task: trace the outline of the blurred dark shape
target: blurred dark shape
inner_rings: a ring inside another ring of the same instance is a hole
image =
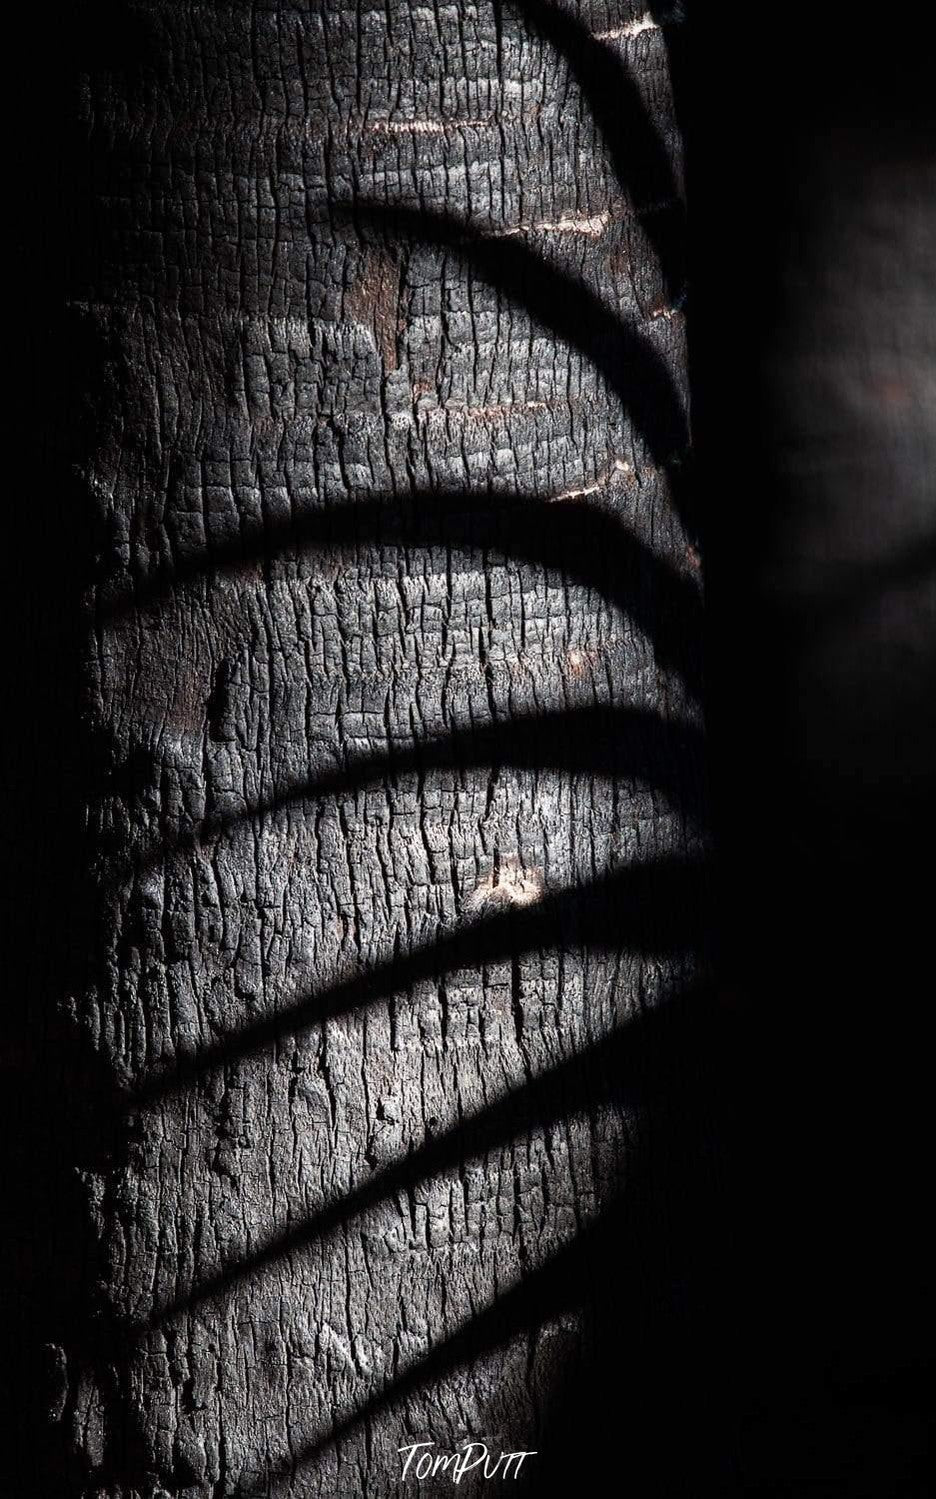
[[[934,100],[919,23],[901,14],[864,21],[856,9],[836,5],[795,12],[772,6],[756,16],[733,5],[694,30],[697,135],[689,165],[693,252],[695,425],[705,482],[712,759],[721,839],[720,951],[723,982],[748,1031],[738,1075],[738,1119],[733,1190],[738,1237],[739,1412],[742,1492],[922,1495],[936,1335],[931,1272],[934,1247],[925,1183],[930,1173],[931,879],[927,854],[936,747],[936,600],[936,146]]]

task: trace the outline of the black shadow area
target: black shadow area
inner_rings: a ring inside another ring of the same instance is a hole
[[[694,431],[705,528],[709,737],[720,869],[718,937],[722,986],[739,1013],[747,1061],[739,1073],[733,1214],[739,1233],[738,1317],[744,1329],[741,1470],[748,1493],[922,1496],[936,1319],[930,1270],[936,1251],[921,1188],[929,1166],[930,904],[920,866],[936,761],[933,529],[936,467],[931,404],[914,393],[933,376],[931,265],[936,264],[934,104],[920,16],[896,16],[887,42],[850,7],[835,2],[798,17],[777,7],[692,6],[690,202]]]

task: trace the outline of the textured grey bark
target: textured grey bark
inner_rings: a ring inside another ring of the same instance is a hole
[[[91,1241],[88,1335],[54,1351],[56,1414],[72,1451],[61,1494],[366,1496],[402,1493],[400,1446],[414,1441],[539,1450],[558,1473],[582,1431],[563,1430],[603,1347],[615,1355],[615,1385],[603,1394],[621,1429],[592,1433],[576,1474],[608,1441],[646,1459],[650,1427],[680,1432],[706,1390],[665,1354],[685,1313],[688,1207],[673,1184],[692,1180],[703,1131],[689,1105],[703,914],[699,566],[682,499],[687,439],[679,153],[663,29],[637,6],[555,9],[530,3],[355,7],[270,3],[114,5],[79,59],[83,225],[69,307],[91,370],[76,474],[97,557],[86,585],[85,727],[98,784],[90,785],[82,972],[63,1005],[74,1040],[114,1084],[117,1108],[107,1151],[81,1178]],[[675,1493],[666,1449],[641,1491]],[[527,1479],[537,1493],[554,1481],[543,1455]]]

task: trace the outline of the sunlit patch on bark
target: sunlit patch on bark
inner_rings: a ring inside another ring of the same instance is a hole
[[[477,910],[493,905],[510,905],[525,907],[539,902],[545,894],[545,883],[541,869],[523,869],[516,857],[512,856],[498,864],[478,885],[469,897],[466,904],[469,910]]]

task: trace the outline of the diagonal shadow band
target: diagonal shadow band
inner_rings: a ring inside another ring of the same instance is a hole
[[[358,1403],[348,1414],[336,1421],[324,1435],[289,1456],[242,1479],[241,1499],[258,1499],[273,1493],[272,1484],[295,1479],[298,1473],[352,1434],[379,1411],[398,1404],[434,1380],[442,1379],[520,1334],[530,1336],[548,1320],[578,1308],[592,1297],[599,1282],[606,1297],[608,1285],[616,1283],[626,1288],[629,1274],[639,1283],[639,1251],[631,1241],[626,1193],[619,1193],[597,1220],[579,1230],[575,1237],[537,1268],[525,1272],[520,1280],[419,1359],[391,1376],[381,1389]],[[627,1308],[636,1322],[639,1311],[632,1292]]]
[[[587,947],[600,950],[652,954],[697,952],[705,947],[708,865],[703,859],[666,858],[624,868],[585,885],[567,888],[546,896],[539,904],[473,920],[447,936],[433,940],[368,971],[343,979],[328,989],[253,1022],[218,1041],[157,1068],[123,1096],[126,1108],[150,1106],[195,1084],[207,1072],[266,1053],[288,1034],[294,1037],[327,1020],[364,1008],[398,991],[453,970],[502,961],[541,947]]]
[[[326,1434],[274,1469],[257,1474],[256,1480],[242,1489],[243,1499],[260,1499],[272,1480],[291,1477],[301,1467],[309,1465],[350,1434],[378,1410],[402,1400],[432,1380],[443,1377],[514,1336],[539,1326],[547,1318],[577,1305],[585,1294],[587,1273],[597,1249],[606,1247],[613,1226],[604,1218],[579,1232],[574,1239],[539,1268],[526,1273],[521,1280],[465,1325],[389,1381],[383,1390],[358,1404],[354,1410],[334,1424]]]
[[[688,818],[702,826],[706,799],[703,781],[704,741],[702,731],[687,723],[668,723],[647,709],[596,706],[518,717],[390,749],[389,753],[351,757],[345,765],[252,803],[239,812],[206,816],[191,829],[125,861],[141,873],[172,856],[203,848],[238,828],[285,809],[319,799],[343,797],[406,776],[418,775],[422,784],[430,774],[493,766],[637,780],[661,792]]]
[[[146,1320],[126,1329],[126,1337],[140,1336],[159,1327],[180,1313],[201,1309],[254,1274],[327,1236],[345,1223],[398,1192],[412,1189],[422,1181],[516,1139],[524,1131],[545,1128],[595,1103],[614,1102],[638,1106],[645,1093],[672,1088],[679,1075],[679,1056],[692,1053],[713,1021],[712,998],[700,983],[639,1013],[620,1028],[578,1054],[556,1065],[379,1171],[299,1225],[288,1228],[248,1254],[242,1254],[154,1311]]]
[[[641,97],[636,78],[611,36],[593,33],[576,14],[551,0],[504,0],[521,14],[529,27],[564,57],[605,143],[619,186],[630,196],[637,209],[653,210],[643,214],[644,232],[657,259],[667,300],[672,305],[683,297],[685,278],[685,208],[667,145]],[[654,24],[662,31],[672,19],[658,4],[654,9]]]
[[[254,560],[270,562],[278,556],[307,548],[344,550],[374,544],[421,548],[476,549],[516,557],[556,570],[597,591],[621,608],[650,639],[661,665],[678,670],[695,696],[701,691],[702,600],[698,579],[656,556],[644,542],[631,534],[612,512],[592,505],[460,491],[440,492],[429,489],[402,495],[387,494],[300,509],[291,517],[212,544],[206,551],[172,560],[122,592],[101,591],[97,612],[104,624],[169,601],[175,588],[206,578],[239,573]]]
[[[608,877],[592,889],[556,893],[532,911],[509,911],[388,964],[378,972],[351,979],[277,1017],[262,1021],[146,1082],[130,1102],[134,1108],[186,1083],[207,1069],[275,1044],[280,1035],[370,1002],[388,987],[403,987],[452,964],[495,961],[525,946],[555,942],[557,930],[573,928],[573,939],[599,947],[653,952],[686,950],[702,937],[700,866],[667,861]],[[407,228],[412,237],[433,239],[531,311],[534,317],[588,357],[620,397],[652,458],[662,468],[681,460],[688,446],[688,427],[675,382],[649,340],[606,310],[586,284],[557,271],[519,244],[464,244],[465,228],[421,213]],[[675,200],[665,150],[640,102],[635,84],[606,49],[556,6],[520,4],[525,13],[539,22],[565,52],[608,137],[617,172],[635,193],[636,156],[648,157],[641,181],[660,184],[652,195],[662,201]],[[579,1239],[400,1378],[391,1394],[395,1397],[517,1329],[541,1321],[543,1304],[566,1305],[579,1294],[597,1243],[609,1244],[607,1224],[585,1230]],[[631,540],[631,554],[625,561],[644,585],[628,595],[625,606],[647,629],[662,661],[679,661],[683,642],[699,616],[698,591]],[[570,525],[562,542],[557,524],[547,542],[556,566],[567,569]],[[653,221],[664,278],[675,292],[675,262]],[[330,1432],[326,1444],[367,1417],[372,1401]],[[362,204],[349,210],[357,225],[370,213],[372,227],[387,210]],[[684,663],[686,679],[700,681],[694,639]],[[688,512],[674,473],[674,496],[684,518]],[[475,1122],[481,1136],[499,1126]],[[425,1147],[430,1169],[437,1141]],[[560,1108],[543,1096],[535,1106]],[[361,524],[360,506],[355,506],[354,528]],[[243,560],[243,543],[238,543],[235,562]],[[576,506],[575,524],[581,525],[583,510]],[[393,214],[395,231],[407,227]],[[527,544],[542,549],[541,538]]]
[[[334,225],[348,224],[360,235],[433,246],[447,253],[523,310],[534,321],[584,356],[598,371],[619,400],[655,465],[676,470],[687,457],[690,444],[688,416],[673,373],[654,343],[627,318],[611,310],[582,278],[549,262],[540,253],[515,238],[487,237],[469,222],[425,209],[406,208],[358,196],[348,201],[336,200],[330,207],[330,219]],[[683,509],[680,491],[672,496],[678,509]]]

